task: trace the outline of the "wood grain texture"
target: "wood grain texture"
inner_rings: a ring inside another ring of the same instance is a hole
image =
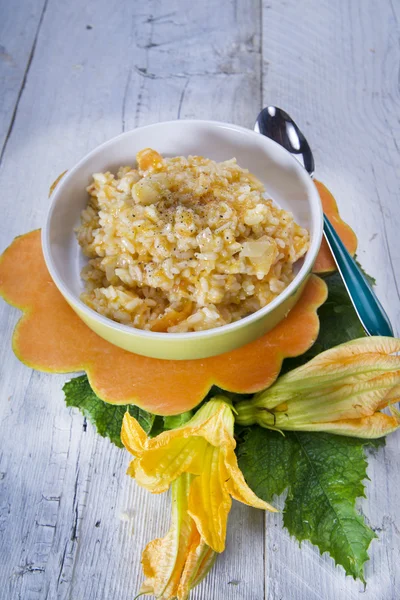
[[[260,105],[260,29],[253,33],[253,24],[258,22],[259,3],[222,1],[217,12],[210,1],[189,7],[187,2],[119,2],[100,1],[84,3],[49,0],[36,41],[35,51],[18,105],[0,171],[0,182],[8,194],[2,199],[1,248],[5,247],[19,233],[41,226],[48,208],[48,186],[57,175],[102,141],[134,126],[181,117],[216,118],[250,125]],[[2,423],[0,466],[0,580],[7,583],[0,587],[0,600],[84,600],[132,600],[142,581],[140,557],[146,542],[165,533],[169,526],[169,497],[153,496],[141,490],[124,474],[130,457],[96,435],[89,424],[84,432],[82,416],[64,406],[61,389],[65,377],[40,375],[19,364],[11,352],[9,340],[18,314],[1,302],[0,311],[2,338],[0,373],[1,387],[0,419]],[[194,598],[258,599],[264,597],[264,515],[235,503],[231,514],[226,552],[214,568],[213,575],[195,591]],[[15,177],[23,169],[24,185]]]
[[[47,4],[47,0],[27,0],[15,3],[11,11],[8,0],[0,0],[0,87],[1,91],[0,100],[0,163],[4,153],[6,144],[11,133],[20,99],[22,95],[34,55],[37,41]]]
[[[315,154],[316,174],[330,189],[336,197],[342,214],[353,226],[359,238],[358,256],[366,270],[376,277],[378,294],[388,311],[396,332],[400,332],[399,284],[400,280],[400,244],[398,234],[400,223],[400,203],[399,113],[400,95],[398,73],[400,56],[399,37],[399,5],[394,2],[349,2],[345,0],[295,3],[272,0],[264,0],[263,5],[263,104],[273,104],[284,107],[296,120],[305,133]],[[400,584],[398,566],[400,547],[400,535],[397,511],[400,481],[397,457],[400,450],[400,438],[396,435],[388,439],[386,449],[370,460],[367,500],[360,501],[360,507],[379,536],[371,545],[369,562],[366,566],[367,587],[365,593],[362,585],[344,576],[343,568],[334,568],[332,559],[326,555],[322,557],[312,544],[303,543],[301,547],[281,527],[281,517],[268,515],[266,535],[266,584],[268,600],[317,600],[356,599],[362,596],[365,600],[394,600],[399,596]]]
[[[399,4],[388,0],[359,2],[318,0],[226,0],[191,3],[187,1],[77,0],[20,0],[16,5],[0,0],[0,81],[6,81],[0,104],[0,147],[5,147],[0,167],[1,208],[0,247],[5,248],[14,236],[42,225],[48,207],[47,190],[52,180],[99,143],[129,128],[174,118],[204,118],[225,120],[251,127],[262,104],[277,104],[287,109],[304,129],[315,152],[318,176],[334,191],[344,216],[352,223],[360,239],[359,255],[367,270],[378,278],[378,292],[399,334],[400,330],[399,155]],[[147,541],[165,533],[169,525],[169,497],[150,496],[124,475],[129,457],[95,434],[78,413],[64,406],[61,389],[65,377],[41,375],[19,364],[8,344],[19,312],[0,303],[0,391],[0,600],[132,600],[141,583],[140,554]],[[210,575],[193,594],[194,600],[356,600],[397,600],[399,591],[400,527],[396,514],[400,478],[396,459],[400,449],[399,436],[391,436],[385,449],[369,462],[368,500],[359,505],[380,538],[372,543],[366,592],[308,543],[299,547],[282,528],[280,516],[267,515],[264,537],[264,514],[235,503],[229,521],[227,548]]]

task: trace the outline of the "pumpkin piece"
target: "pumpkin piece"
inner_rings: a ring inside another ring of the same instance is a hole
[[[315,275],[311,275],[301,298],[285,319],[261,338],[243,347],[216,357],[184,361],[153,359],[128,352],[105,341],[86,326],[65,301],[49,275],[42,253],[40,231],[36,230],[16,239],[0,258],[0,293],[6,301],[24,312],[15,329],[13,337],[13,349],[18,358],[28,366],[42,371],[62,373],[86,371],[92,388],[105,401],[117,404],[133,403],[155,414],[168,415],[178,414],[192,409],[203,399],[213,384],[227,390],[242,393],[252,393],[270,386],[278,375],[284,358],[303,354],[314,342],[319,332],[318,308],[327,298],[327,285]]]
[[[49,193],[48,196],[50,197],[54,191],[58,184],[67,172],[67,170],[60,174],[52,184],[49,189]]]
[[[188,317],[189,317],[192,311],[193,304],[191,300],[187,300],[183,303],[182,310],[179,312],[173,309],[170,310],[160,317],[155,322],[151,327],[151,331],[156,332],[167,332],[169,327],[175,326]]]
[[[348,224],[341,219],[337,204],[334,197],[324,184],[316,180],[314,181],[320,196],[323,210],[333,226],[342,241],[352,256],[355,254],[357,247],[357,238],[354,232]],[[322,243],[313,268],[313,272],[319,274],[326,274],[336,270],[336,265],[326,240],[323,238]]]
[[[160,167],[164,162],[163,157],[156,151],[150,148],[145,148],[137,153],[136,157],[138,168],[142,171],[146,171],[151,168],[156,169]]]

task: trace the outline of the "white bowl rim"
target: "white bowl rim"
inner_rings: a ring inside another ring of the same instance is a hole
[[[132,336],[166,341],[167,337],[172,340],[181,341],[198,340],[222,335],[243,327],[266,316],[293,294],[300,284],[311,270],[321,245],[323,230],[323,211],[318,192],[306,170],[294,156],[276,142],[250,129],[234,124],[218,121],[202,119],[179,119],[175,120],[158,122],[135,128],[117,135],[96,147],[88,153],[81,159],[68,171],[57,185],[53,193],[44,228],[42,230],[42,245],[45,262],[51,276],[58,289],[72,306],[76,305],[88,318],[94,319],[106,326]],[[287,154],[294,161],[297,170],[310,192],[311,205],[315,211],[316,221],[316,228],[313,239],[305,257],[303,264],[291,283],[277,297],[264,307],[247,316],[226,325],[200,331],[175,333],[147,331],[122,324],[103,316],[89,307],[69,289],[55,265],[52,257],[50,239],[50,223],[59,195],[73,177],[76,171],[88,160],[98,153],[106,150],[108,146],[140,129],[141,131],[159,126],[179,124],[200,124],[237,131],[249,137],[260,136]]]

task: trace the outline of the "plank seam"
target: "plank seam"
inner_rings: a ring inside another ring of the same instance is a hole
[[[189,84],[190,78],[188,77],[183,87],[180,97],[177,115],[177,119],[180,119],[182,106],[187,88]]]
[[[267,564],[266,561],[266,555],[267,533],[267,529],[266,531],[267,524],[266,511],[264,511],[263,518],[263,599],[265,600],[269,600],[267,599],[267,595],[266,578],[267,580],[266,573]]]
[[[125,87],[122,106],[122,132],[125,132],[126,126],[126,109],[128,94],[131,82],[132,76],[132,67],[130,67]]]
[[[32,46],[31,51],[29,55],[22,82],[16,101],[7,132],[0,155],[0,166],[1,166],[6,149],[13,130],[21,98],[26,85],[27,79],[29,72],[35,53],[37,43],[40,31],[44,18],[47,8],[49,0],[45,0]]]
[[[378,193],[377,182],[374,166],[371,164],[371,169],[373,174],[375,190],[382,219],[385,244],[386,251],[388,256],[390,267],[392,273],[394,284],[397,294],[399,301],[400,299],[400,291],[393,262],[388,236],[385,216],[379,192]]]

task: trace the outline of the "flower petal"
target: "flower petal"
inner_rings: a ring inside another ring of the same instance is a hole
[[[375,414],[358,419],[347,419],[331,422],[301,425],[292,429],[299,431],[322,431],[339,435],[349,436],[361,438],[372,439],[379,438],[395,431],[400,427],[400,418],[394,415],[390,416],[380,412],[376,412]],[[288,427],[286,429],[290,430],[292,428]]]
[[[177,592],[177,596],[178,600],[185,600],[189,597],[189,593],[192,588],[199,584],[209,571],[214,564],[217,554],[203,541],[196,528],[196,531],[192,538],[192,543],[188,552],[184,568],[180,580]]]
[[[234,452],[228,452],[225,456],[225,466],[228,476],[225,481],[225,485],[228,491],[233,498],[238,501],[253,507],[266,510],[273,512],[278,512],[277,509],[268,503],[260,499],[248,486],[240,469],[239,469],[236,456]]]
[[[207,549],[203,551],[201,557],[201,561],[196,573],[195,577],[193,579],[191,584],[191,588],[195,587],[202,581],[214,564],[217,557],[217,553],[211,548],[207,546],[203,543]]]
[[[176,597],[180,600],[187,600],[190,590],[195,584],[195,579],[209,549],[201,538],[192,519],[187,512],[189,491],[193,476],[189,475],[183,475],[172,485],[172,522],[170,530],[164,538],[154,540],[147,545],[142,556],[142,565],[146,579],[141,588],[141,593],[150,593],[161,599],[169,600]]]
[[[135,419],[128,415],[124,418],[122,439],[127,448],[135,455],[140,457],[139,462],[133,460],[128,469],[128,473],[137,480],[138,484],[155,493],[160,493],[166,491],[171,483],[183,473],[201,474],[203,467],[203,456],[207,446],[216,447],[223,446],[233,450],[236,444],[233,437],[234,420],[231,408],[224,397],[216,397],[205,403],[187,423],[178,428],[164,432],[152,439],[147,438]]]
[[[209,546],[217,552],[223,552],[225,547],[225,543],[227,520],[231,505],[231,499],[225,486],[223,478],[227,475],[224,466],[222,453],[218,448],[208,445],[203,457],[203,469],[201,475],[195,478],[191,486],[189,496],[188,510],[195,522],[199,532]]]
[[[338,377],[341,379],[346,375],[361,374],[366,371],[393,371],[400,368],[400,356],[392,354],[400,352],[400,339],[388,337],[372,336],[353,340],[337,346],[319,354],[304,365],[282,376],[277,382],[288,386],[292,381],[302,388],[306,389],[310,386],[306,381],[310,380],[310,385],[315,377],[327,383],[333,381]]]
[[[161,447],[153,449],[147,449],[140,461],[135,467],[130,474],[135,477],[138,484],[154,493],[161,493],[167,490],[172,482],[184,473],[192,473],[196,474],[201,472],[202,457],[207,446],[207,441],[200,437],[182,437],[174,436]]]
[[[203,405],[186,425],[192,428],[192,435],[201,435],[212,445],[218,447],[225,446],[229,446],[233,448],[236,446],[233,435],[234,425],[234,419],[231,406],[228,402],[227,396],[215,396]]]
[[[355,419],[371,415],[377,410],[388,405],[388,394],[392,389],[400,384],[400,371],[381,374],[368,380],[364,379],[352,385],[348,385],[344,380],[343,385],[330,388],[317,388],[313,394],[308,393],[289,402],[286,413],[281,414],[275,413],[275,425],[279,428],[285,428],[285,422],[289,418],[291,423],[300,422],[320,422],[347,419]]]
[[[164,593],[172,575],[178,549],[178,541],[176,531],[170,530],[164,538],[155,539],[148,543],[142,554],[142,566],[144,574],[146,578],[141,587],[140,593],[154,594],[158,598],[165,597]]]
[[[377,408],[380,409],[387,407],[390,407],[391,405],[400,401],[400,385],[397,385],[392,388],[385,397]]]
[[[188,422],[180,427],[144,441],[140,429],[131,421],[132,417],[126,416],[126,438],[130,440],[125,445],[138,455],[130,464],[127,472],[142,486],[154,493],[166,492],[170,484],[187,473],[195,476],[190,488],[188,506],[188,511],[195,522],[200,535],[206,544],[216,552],[224,551],[228,513],[231,507],[230,495],[242,502],[263,509],[276,510],[271,506],[258,498],[248,487],[238,466],[234,450],[236,445],[233,435],[234,420],[232,408],[225,397],[219,396],[207,401]],[[156,552],[155,545],[152,551]],[[135,435],[141,439],[136,440]]]
[[[127,411],[124,416],[121,432],[121,440],[127,450],[132,454],[136,456],[142,456],[147,440],[147,435],[136,419]]]
[[[400,388],[400,339],[388,337],[369,337],[351,341],[321,353],[302,366],[295,369],[279,378],[273,386],[254,396],[252,400],[239,402],[235,406],[237,413],[236,421],[241,425],[249,425],[257,423],[264,427],[282,430],[317,431],[332,431],[346,436],[345,429],[360,437],[376,437],[397,429],[397,422],[388,420],[380,414],[373,418],[376,412],[394,403],[398,399]],[[360,429],[359,434],[353,432],[357,422]]]
[[[323,366],[328,366],[330,362],[350,357],[358,356],[361,354],[375,353],[383,355],[388,355],[400,352],[400,339],[392,337],[378,336],[368,336],[361,338],[355,339],[337,346],[320,354],[314,359],[316,364]]]

